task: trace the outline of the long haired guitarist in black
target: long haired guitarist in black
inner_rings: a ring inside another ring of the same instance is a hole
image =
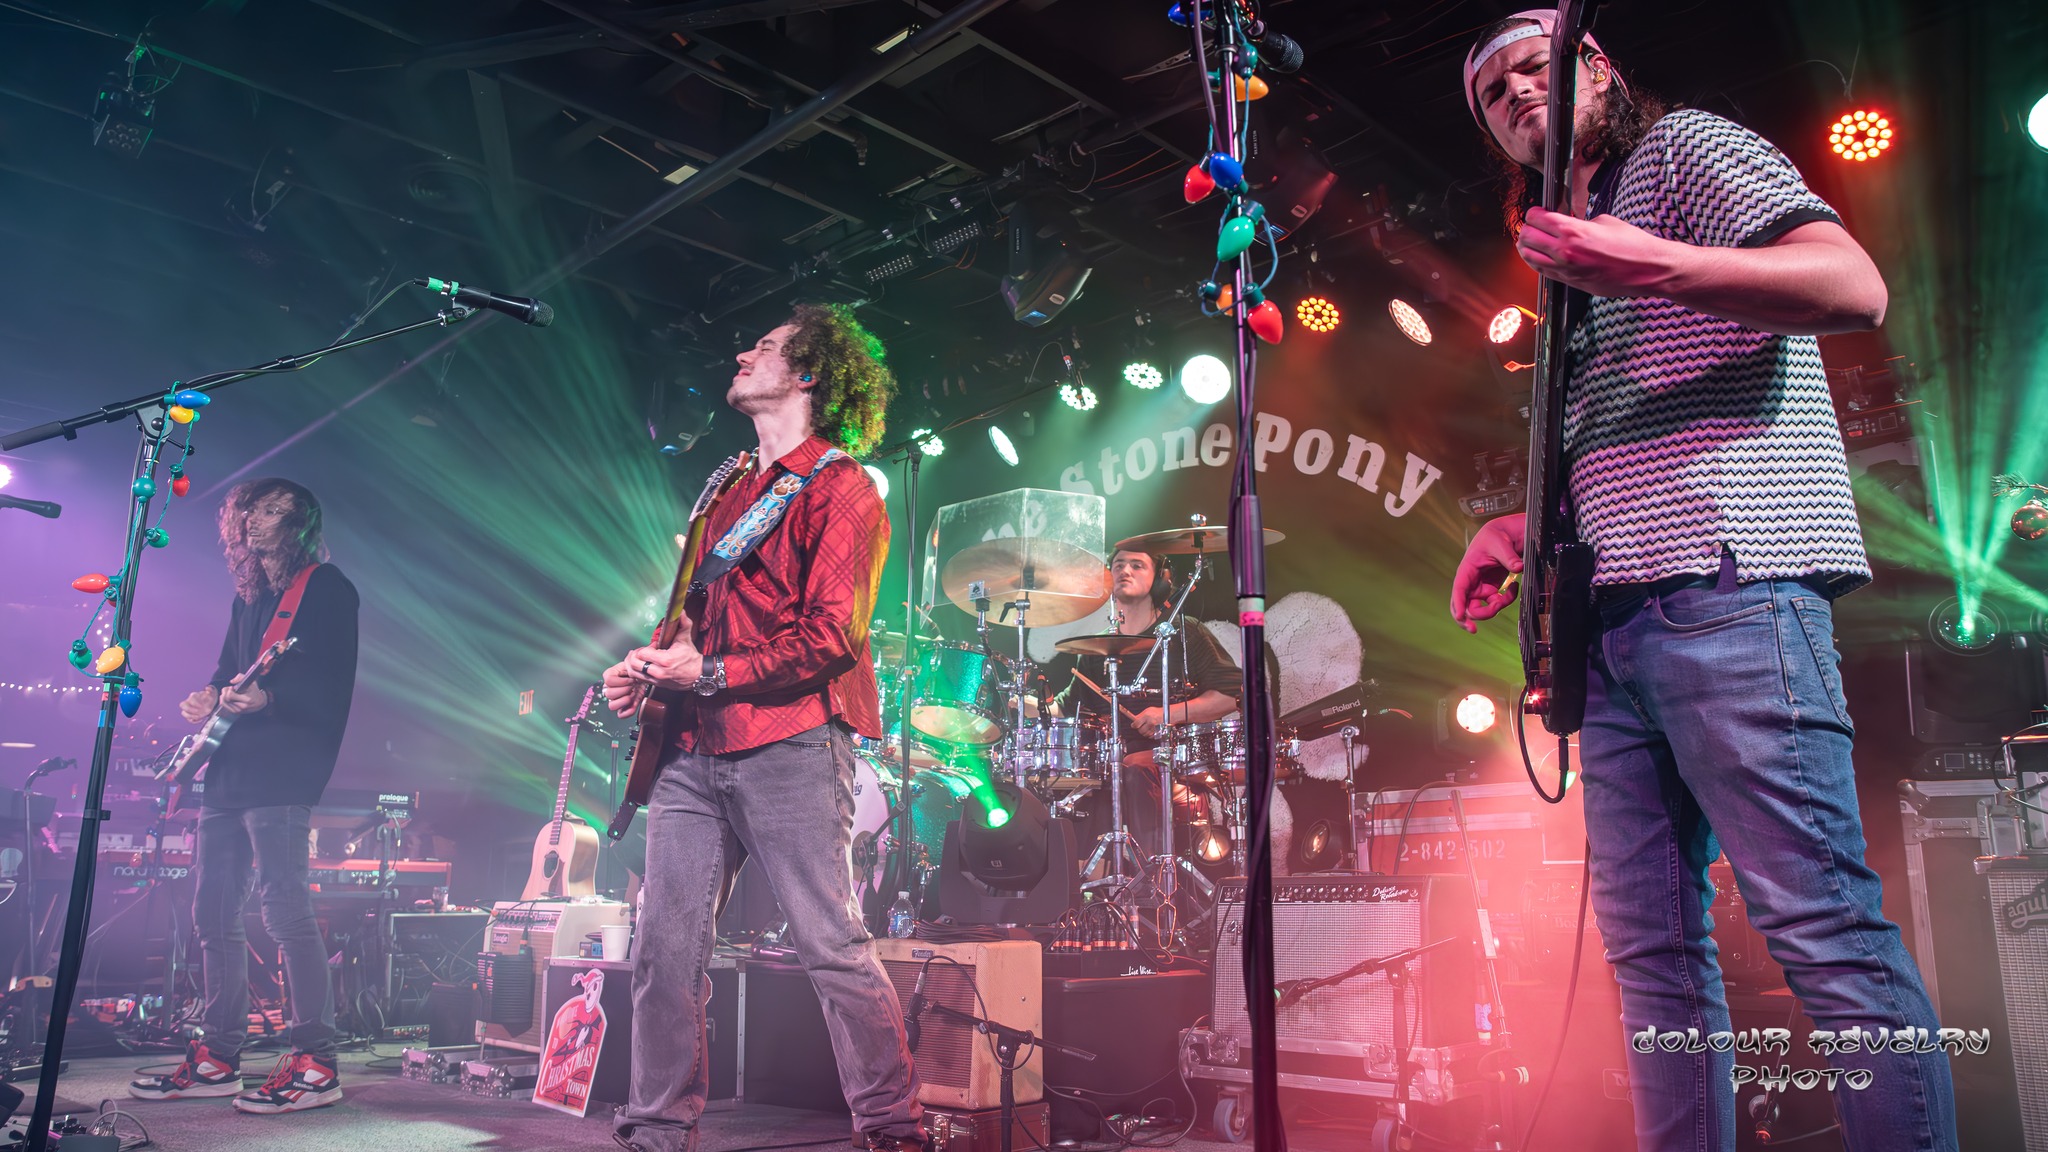
[[[1871,260],[1783,154],[1756,133],[1702,111],[1663,112],[1647,94],[1631,90],[1592,39],[1560,69],[1552,59],[1553,9],[1502,19],[1475,39],[1463,73],[1465,96],[1489,143],[1511,164],[1510,214],[1524,262],[1575,290],[1564,425],[1565,477],[1576,537],[1594,550],[1592,630],[1581,750],[1593,907],[1620,986],[1639,1147],[1658,1150],[1735,1148],[1733,1055],[1661,1046],[1647,1032],[1728,1032],[1731,1019],[1710,933],[1708,864],[1725,852],[1756,924],[1815,1026],[1828,1030],[1938,1027],[1915,964],[1881,910],[1880,878],[1866,865],[1851,760],[1852,737],[1833,640],[1831,600],[1870,580],[1843,449],[1814,336],[1873,328],[1884,316],[1888,291]],[[1866,1051],[1828,1056],[1830,1065],[1870,1075],[1868,1089],[1833,1094],[1848,1148],[1955,1149],[1955,1103],[1945,1055]],[[1451,614],[1470,631],[1511,603],[1524,561],[1522,516],[1490,521],[1472,540],[1451,587]],[[1548,211],[1523,196],[1546,156],[1548,88],[1565,76],[1578,90],[1568,202]]]
[[[335,1059],[334,1011],[324,942],[314,915],[308,883],[309,819],[332,774],[349,713],[356,674],[358,595],[353,585],[324,558],[321,505],[309,490],[289,480],[266,477],[233,487],[219,513],[219,530],[236,592],[218,666],[210,683],[181,702],[182,716],[198,724],[218,714],[234,722],[204,768],[203,810],[198,824],[194,921],[201,941],[206,995],[203,1034],[172,1073],[135,1080],[128,1091],[143,1100],[233,1096],[236,1110],[257,1114],[290,1112],[336,1103],[342,1095]],[[266,930],[282,949],[290,1006],[290,1051],[261,1086],[243,1092],[239,1056],[247,1026],[248,980],[243,908],[257,894]],[[296,640],[258,681],[243,677],[262,652],[287,637]]]
[[[633,950],[635,1019],[653,1023],[633,1030],[629,1103],[617,1118],[615,1140],[640,1152],[690,1152],[709,1088],[704,1046],[709,964],[717,911],[742,860],[757,860],[782,904],[824,1011],[858,1145],[874,1151],[924,1148],[900,1006],[859,915],[850,873],[855,734],[878,739],[882,722],[867,636],[888,543],[887,511],[856,457],[876,445],[894,383],[879,342],[842,306],[804,306],[739,356],[726,401],[752,420],[760,448],[748,465],[715,474],[690,535],[700,541],[657,643],[635,649],[603,674],[607,704],[620,715],[641,714],[640,742],[660,741],[655,778],[645,799],[647,842],[642,914]],[[628,781],[628,804],[612,831],[631,819],[635,783]]]

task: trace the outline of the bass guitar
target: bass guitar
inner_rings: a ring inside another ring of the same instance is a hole
[[[681,689],[658,687],[646,693],[640,703],[631,748],[629,773],[621,804],[608,827],[607,836],[615,842],[624,836],[640,808],[648,802],[659,770],[662,755],[673,734],[677,709],[688,703],[688,693]],[[689,620],[683,605],[691,592],[710,512],[745,473],[751,460],[750,453],[742,452],[724,462],[711,475],[692,510],[689,528],[662,622],[658,625],[651,645],[663,649],[671,647]]]
[[[595,876],[598,847],[597,831],[580,819],[566,814],[566,805],[574,767],[578,735],[596,697],[597,687],[589,687],[576,714],[568,720],[568,740],[552,820],[537,834],[530,873],[521,901],[596,895]]]
[[[1563,425],[1569,370],[1569,288],[1564,282],[1544,277],[1539,297],[1526,486],[1527,496],[1519,637],[1525,684],[1522,707],[1561,740],[1582,727],[1586,703],[1586,664],[1591,608],[1592,548],[1578,541],[1571,520],[1563,458]],[[1585,0],[1568,0],[1560,5],[1552,34],[1549,74],[1548,125],[1540,204],[1549,211],[1571,213],[1570,190],[1575,137],[1577,59],[1596,5]]]
[[[238,715],[224,711],[217,705],[198,733],[187,736],[182,740],[169,765],[154,777],[159,781],[169,781],[172,787],[167,811],[182,811],[192,786],[203,781],[205,769],[238,719]],[[244,690],[260,686],[262,679],[269,674],[277,659],[297,646],[297,636],[289,636],[268,646],[244,673],[231,683],[231,687]]]

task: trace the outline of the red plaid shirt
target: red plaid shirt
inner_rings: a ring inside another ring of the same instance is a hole
[[[708,656],[723,656],[728,689],[706,699],[691,698],[676,731],[682,747],[719,755],[756,748],[839,719],[864,737],[882,736],[878,692],[869,650],[870,621],[887,553],[890,529],[884,505],[860,464],[846,457],[828,464],[789,505],[782,519],[741,563],[709,586],[702,603],[690,603],[697,647]],[[807,476],[830,445],[813,435],[772,465],[756,464],[711,511],[704,540],[707,550],[784,474]]]

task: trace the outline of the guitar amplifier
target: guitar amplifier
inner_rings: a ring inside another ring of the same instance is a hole
[[[1974,863],[1987,882],[1999,975],[2004,995],[2003,1027],[1992,1034],[2010,1050],[2026,1152],[2048,1152],[2048,859],[2036,855],[1979,860]]]
[[[1476,1014],[1483,997],[1475,958],[1479,930],[1470,885],[1462,875],[1325,874],[1274,879],[1273,948],[1276,981],[1305,981],[1334,976],[1363,962],[1450,938],[1458,941],[1409,960],[1399,981],[1383,970],[1312,991],[1277,1014],[1277,1049],[1332,1061],[1328,1071],[1352,1079],[1394,1079],[1398,1054],[1423,1049],[1443,1049],[1477,1041]],[[1240,878],[1219,886],[1211,1032],[1225,1043],[1211,1049],[1249,1050],[1250,1032],[1243,981],[1244,883]]]
[[[506,964],[516,962],[524,947],[532,950],[526,962],[531,971],[533,1007],[530,1026],[515,1034],[498,1024],[478,1022],[476,1040],[536,1053],[540,1050],[547,1027],[544,970],[550,957],[579,955],[582,938],[604,926],[627,923],[627,904],[613,901],[550,903],[529,901],[505,902],[495,904],[484,950],[488,959],[478,965],[503,978]]]
[[[905,1009],[921,972],[928,972],[925,989],[926,1001],[1043,1035],[1042,947],[1032,940],[942,945],[911,939],[883,939],[875,941],[881,961]],[[929,1106],[973,1111],[1000,1106],[1000,1072],[991,1042],[959,1021],[927,1011],[922,1018],[920,1044],[915,1056],[920,1102]],[[1043,1053],[1036,1048],[1014,1074],[1014,1099],[1019,1106],[1043,1099]]]

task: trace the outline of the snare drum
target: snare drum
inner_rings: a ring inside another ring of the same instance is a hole
[[[1242,784],[1245,779],[1245,746],[1242,718],[1232,717],[1212,722],[1187,724],[1175,727],[1168,755],[1174,777],[1210,783]]]
[[[929,739],[948,745],[987,746],[1003,738],[1003,729],[990,680],[991,658],[979,647],[949,642],[933,645],[920,666],[913,687],[909,721],[912,728]]]
[[[1050,777],[1102,777],[1106,760],[1107,724],[1100,716],[1046,718],[1023,734],[1019,742],[1033,773]]]

